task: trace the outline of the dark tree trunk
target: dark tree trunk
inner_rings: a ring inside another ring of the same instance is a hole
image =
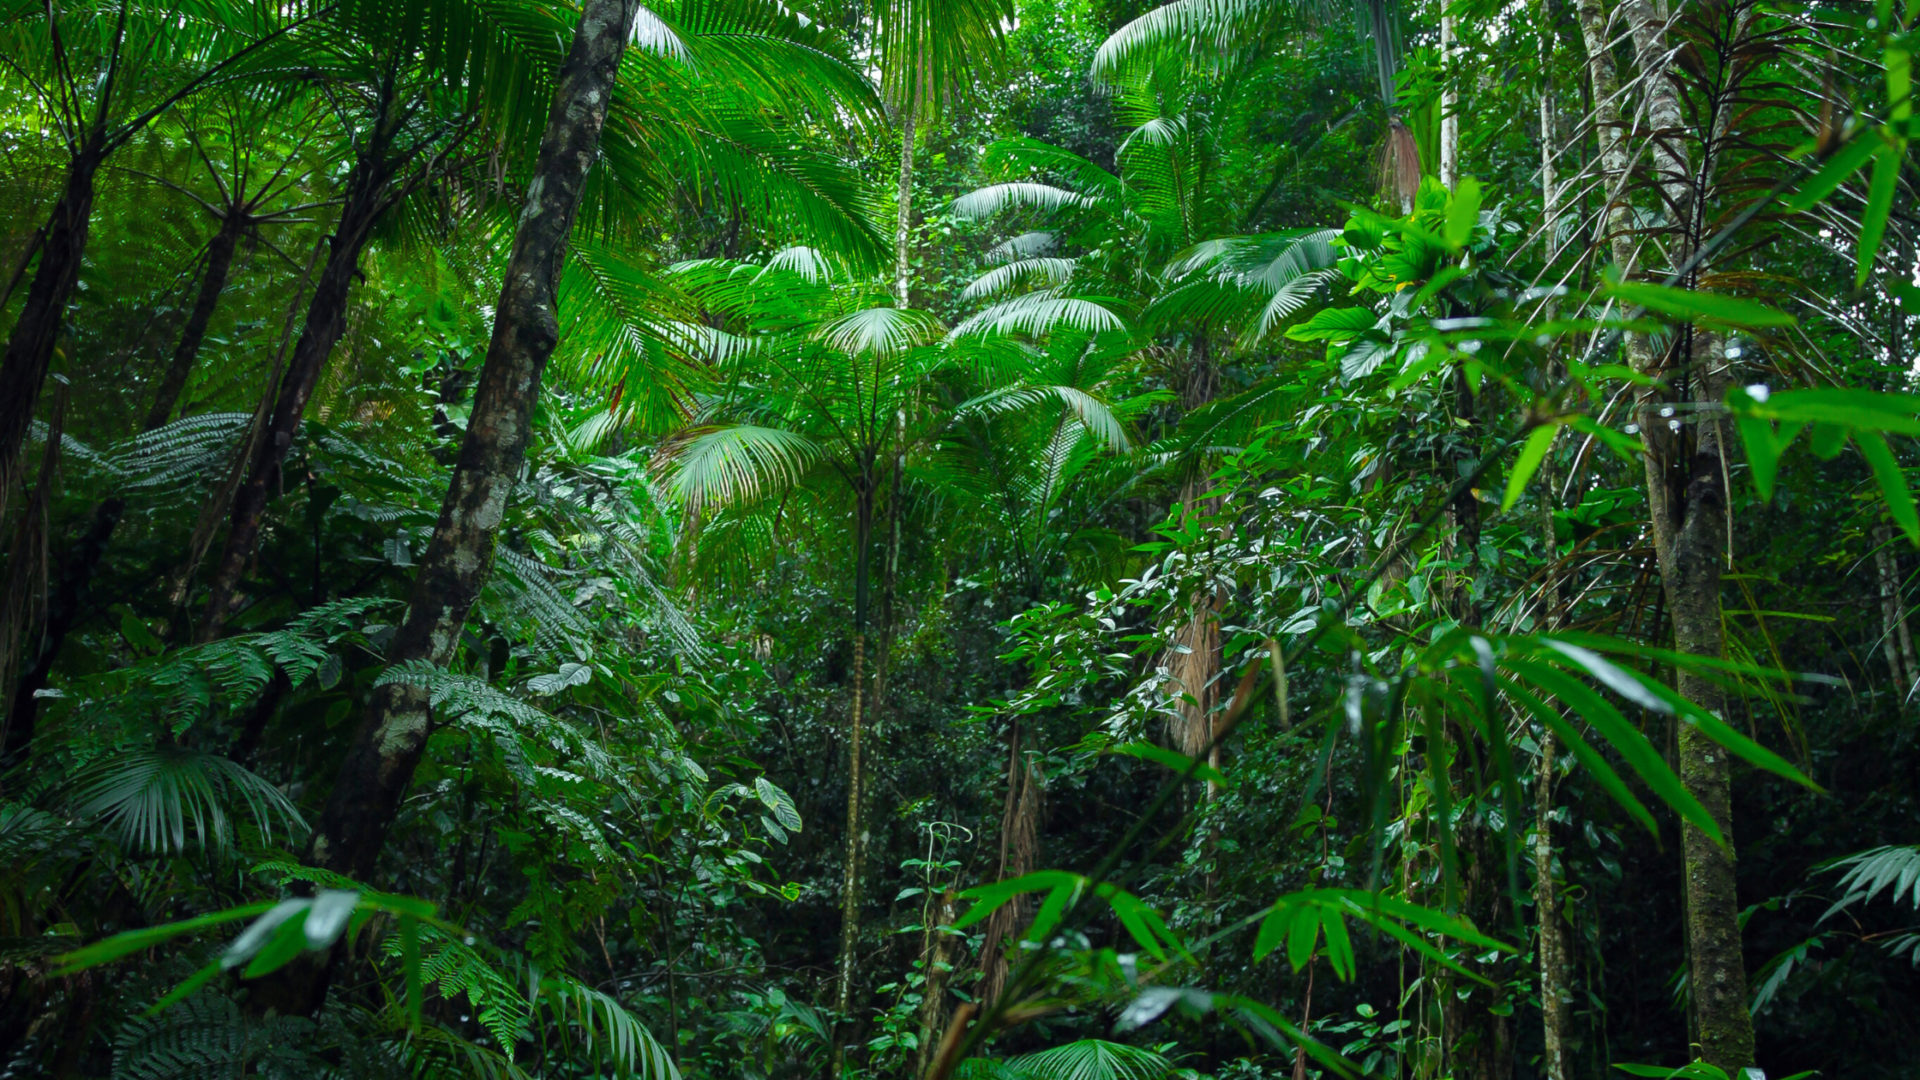
[[[317,280],[300,337],[291,354],[264,427],[253,440],[245,478],[234,493],[225,545],[214,568],[205,619],[198,636],[204,642],[218,636],[229,614],[240,579],[258,544],[262,519],[327,358],[345,331],[351,285],[358,274],[357,264],[377,220],[390,202],[396,164],[392,150],[399,126],[390,89],[351,170],[340,215],[330,240],[328,257]]]
[[[44,689],[63,642],[83,611],[92,581],[127,504],[117,495],[98,504],[88,520],[87,530],[78,545],[67,551],[38,643],[29,650],[27,661],[15,689],[9,715],[7,745],[0,760],[14,762],[32,736],[37,720],[37,691]],[[142,429],[148,433],[167,423],[191,373],[206,330],[230,274],[231,263],[246,221],[232,210],[209,247],[209,261],[195,305],[188,318]]]
[[[543,370],[558,340],[556,293],[572,225],[587,174],[597,159],[601,133],[638,0],[588,0],[563,67],[509,261],[492,337],[462,448],[432,541],[421,559],[407,614],[388,655],[394,664],[423,660],[444,669],[454,657],[466,618],[490,570],[496,537],[511,489],[522,467]],[[430,700],[424,688],[393,682],[376,689],[317,824],[310,862],[361,880],[369,879],[426,743],[430,724]],[[315,1012],[325,996],[325,973],[309,966],[264,989],[262,1005],[282,1011]]]
[[[20,456],[64,322],[65,312],[78,281],[88,237],[96,176],[105,154],[101,139],[91,140],[71,162],[63,191],[45,228],[39,264],[0,363],[0,516],[4,516],[9,491],[19,478]]]
[[[186,386],[211,319],[229,279],[234,256],[247,224],[245,213],[237,208],[229,208],[209,246],[207,265],[194,306],[190,311],[173,354],[157,390],[143,430],[151,431],[167,424]]]
[[[109,541],[125,509],[125,501],[116,497],[97,505],[86,532],[76,548],[71,549],[51,599],[39,642],[29,647],[26,664],[15,686],[5,727],[6,733],[4,751],[0,753],[0,767],[10,766],[22,759],[36,731],[38,701],[35,692],[44,688],[61,645],[86,606],[88,588]]]

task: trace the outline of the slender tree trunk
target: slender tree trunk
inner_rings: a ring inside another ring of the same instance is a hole
[[[1542,1072],[1547,1080],[1568,1080],[1570,1075],[1567,1045],[1571,1031],[1570,949],[1553,873],[1554,852],[1551,831],[1551,817],[1554,801],[1554,760],[1559,746],[1550,731],[1542,730],[1535,782],[1535,811],[1533,856],[1535,873],[1534,894],[1538,927],[1538,951],[1543,1034]]]
[[[923,948],[923,955],[928,957],[919,1016],[919,1027],[913,1076],[921,1078],[927,1075],[945,1008],[946,985],[953,966],[952,951],[954,935],[943,930],[956,918],[956,895],[948,889],[940,897],[932,909],[928,932],[931,938],[931,949]]]
[[[1021,723],[1016,716],[1007,732],[1008,760],[1000,833],[1000,845],[995,880],[1003,881],[1022,876],[1038,868],[1042,790],[1034,769],[1027,760]],[[983,925],[980,980],[975,999],[989,1008],[1004,988],[1008,970],[1005,947],[1025,923],[1031,906],[1028,897],[1018,897],[994,910]]]
[[[1542,1071],[1546,1080],[1569,1080],[1567,1044],[1571,1030],[1570,949],[1553,872],[1552,816],[1557,741],[1550,729],[1538,728],[1539,752],[1536,765],[1533,858],[1543,1040]],[[1558,628],[1564,616],[1554,512],[1558,502],[1553,450],[1551,443],[1539,470],[1542,551],[1547,561],[1541,627],[1550,631]],[[1561,211],[1555,161],[1558,139],[1551,75],[1543,79],[1539,105],[1544,242],[1548,264],[1554,262],[1556,226]],[[1563,365],[1549,358],[1548,379],[1558,383]],[[1551,32],[1543,3],[1541,23],[1544,35]]]
[[[1894,535],[1889,525],[1882,521],[1872,529],[1872,538],[1883,627],[1882,640],[1900,706],[1904,707],[1920,675],[1913,663],[1913,649],[1904,616],[1900,568],[1892,549]]]
[[[853,1010],[867,826],[864,815],[865,772],[862,759],[864,730],[866,625],[870,586],[872,529],[874,514],[872,464],[862,463],[860,487],[857,495],[852,685],[848,743],[848,785],[841,911],[842,923],[835,979],[833,1040],[830,1052],[832,1074],[837,1077],[845,1071],[845,1037]]]
[[[1724,847],[1690,824],[1683,825],[1684,884],[1689,981],[1695,1043],[1701,1058],[1732,1073],[1753,1063],[1754,1044],[1739,926],[1731,815],[1730,762],[1725,750],[1690,723],[1679,725],[1678,770],[1688,791],[1702,803],[1725,838]],[[1678,651],[1718,659],[1724,651],[1720,590],[1727,520],[1720,421],[1709,412],[1698,423],[1648,436],[1647,470],[1655,545]],[[1717,406],[1725,389],[1715,336],[1696,331],[1691,342],[1696,362],[1695,403]],[[1719,684],[1682,668],[1676,688],[1692,703],[1717,716],[1724,712],[1724,694]],[[1654,409],[1644,409],[1642,426],[1667,424]]]
[[[15,685],[5,726],[4,752],[0,752],[0,769],[22,760],[36,731],[39,700],[35,693],[45,687],[60,646],[85,607],[89,584],[125,508],[125,501],[115,496],[97,505],[79,545],[71,549],[47,607],[46,618],[37,642],[33,642],[26,650],[27,660]]]
[[[911,283],[910,246],[916,126],[914,106],[910,103],[902,108],[901,132],[903,141],[897,187],[897,213],[895,239],[895,300],[900,309],[910,307]]]
[[[44,689],[64,640],[83,611],[92,580],[127,506],[124,499],[114,495],[95,506],[80,542],[67,550],[38,640],[29,648],[24,668],[15,686],[9,714],[9,745],[0,760],[14,760],[14,753],[23,751],[37,724],[38,691]],[[148,433],[167,423],[193,368],[205,332],[230,273],[233,256],[246,222],[231,211],[209,247],[209,259],[199,292],[142,428]],[[18,747],[13,746],[15,732],[22,741]]]
[[[639,0],[588,0],[563,65],[506,272],[492,336],[460,454],[432,540],[421,559],[408,610],[388,655],[394,665],[422,661],[443,669],[453,661],[469,611],[490,570],[510,491],[522,468],[541,377],[559,337],[555,295],[586,176],[597,159],[603,125]],[[313,864],[363,880],[370,879],[402,798],[425,749],[430,726],[430,696],[422,686],[397,681],[376,688],[316,827],[310,856]],[[325,977],[310,970],[279,1003],[310,1013],[325,996]]]
[[[43,447],[32,492],[16,524],[7,571],[6,589],[0,600],[5,616],[0,622],[0,691],[12,692],[17,688],[15,664],[26,644],[21,638],[31,628],[41,625],[47,613],[47,579],[50,560],[49,543],[50,496],[61,454],[65,414],[70,388],[62,386],[50,411],[47,437]],[[34,734],[32,715],[22,718],[10,716],[0,734],[0,767],[9,766],[25,753]]]
[[[1456,17],[1443,6],[1440,28],[1440,51],[1442,86],[1440,100],[1441,113],[1438,155],[1438,172],[1441,183],[1450,191],[1457,189],[1460,176],[1460,152],[1459,95],[1456,81],[1457,75]]]
[[[94,131],[70,163],[63,191],[44,230],[39,262],[20,313],[0,359],[0,519],[4,519],[10,492],[20,479],[21,454],[64,323],[65,312],[78,282],[88,239],[96,176],[105,155],[103,132]]]
[[[345,333],[351,287],[358,272],[358,261],[382,212],[390,205],[396,164],[392,150],[400,125],[391,79],[384,84],[381,106],[349,173],[341,213],[328,244],[328,256],[315,284],[303,328],[286,365],[263,430],[253,442],[244,479],[233,494],[226,541],[213,570],[205,616],[198,637],[203,642],[218,637],[230,613],[241,578],[257,547],[263,516],[279,482],[281,469],[303,422],[304,411],[334,346]]]
[[[235,253],[247,226],[246,212],[237,207],[229,207],[208,249],[208,260],[199,291],[143,426],[145,432],[157,429],[168,422],[187,384],[218,301],[228,282]]]

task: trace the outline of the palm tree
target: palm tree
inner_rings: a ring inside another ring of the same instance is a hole
[[[768,550],[799,504],[851,520],[853,674],[848,735],[848,792],[840,957],[834,998],[844,1013],[852,1007],[866,843],[863,791],[866,783],[867,640],[873,621],[875,530],[885,498],[895,516],[915,490],[933,504],[950,503],[952,527],[992,529],[989,515],[1004,507],[1028,541],[1022,546],[1037,564],[1048,560],[1045,511],[1062,499],[1061,474],[1084,465],[1082,447],[1115,448],[1128,445],[1122,421],[1098,396],[1113,355],[1081,363],[1085,341],[1049,354],[1003,335],[959,327],[949,335],[926,313],[890,305],[887,294],[810,249],[794,247],[757,264],[715,260],[682,265],[675,277],[718,326],[688,329],[718,377],[685,429],[667,440],[660,456],[670,471],[671,488],[699,524],[695,549]],[[998,505],[978,501],[986,486],[961,475],[991,455],[975,452],[982,438],[1004,437],[1011,426],[1051,432],[1046,438],[997,443],[999,454],[1054,453],[1052,461],[1013,466]],[[1051,467],[1055,486],[1043,491],[1028,482]],[[724,543],[746,534],[754,543]]]
[[[551,106],[504,273],[493,333],[451,483],[388,658],[393,664],[445,669],[455,660],[468,614],[487,579],[507,502],[524,460],[544,370],[559,341],[557,302],[569,242],[603,159],[644,162],[637,110],[620,92],[623,75],[668,74],[698,54],[699,36],[681,32],[635,0],[591,0],[580,15],[556,79]],[[427,743],[431,722],[430,693],[418,678],[391,680],[375,691],[316,826],[311,850],[313,863],[360,879],[369,878]],[[726,77],[729,61],[750,66],[762,58],[742,36],[742,23],[792,30],[796,25],[784,8],[743,1],[726,21],[702,23],[716,38],[709,77]],[[313,1012],[325,996],[324,970],[307,964],[283,980],[269,1000],[284,1011]],[[829,79],[804,100],[817,101],[848,80]],[[630,35],[647,47],[652,59],[640,59],[627,48]],[[832,221],[836,233],[860,235],[858,222]],[[779,49],[783,41],[776,33],[762,33],[763,46]]]
[[[941,347],[941,327],[929,314],[881,303],[887,295],[839,271],[813,249],[787,249],[760,266],[709,262],[680,267],[678,275],[700,306],[721,319],[725,335],[711,339],[723,348],[709,355],[721,379],[687,429],[666,444],[674,491],[696,519],[713,513],[765,511],[770,494],[800,490],[831,504],[850,505],[852,521],[852,670],[848,736],[848,789],[841,908],[842,930],[834,996],[842,1020],[852,1006],[867,836],[864,814],[867,647],[872,611],[874,526],[890,473],[934,432],[926,388],[955,362],[952,350]],[[836,1037],[832,1059],[844,1060]],[[897,478],[890,496],[902,497]]]
[[[268,249],[290,264],[298,264],[265,237],[266,227],[297,224],[324,203],[300,199],[315,163],[304,151],[315,129],[312,124],[294,124],[292,140],[277,137],[288,100],[278,95],[261,101],[231,88],[216,88],[164,117],[155,127],[182,151],[163,173],[131,168],[127,170],[189,200],[214,221],[214,231],[195,261],[201,277],[140,429],[150,435],[168,424],[187,386],[243,242]],[[96,570],[127,508],[126,498],[115,493],[99,502],[85,519],[80,542],[69,549],[58,570],[58,581],[41,626],[0,630],[0,641],[26,642],[20,675],[12,684],[3,758],[16,760],[34,736],[39,699],[64,640],[78,618]],[[26,612],[9,608],[9,618]]]
[[[1219,86],[1197,78],[1184,58],[1164,56],[1134,66],[1116,88],[1116,112],[1132,127],[1117,151],[1115,172],[1066,150],[1023,137],[994,143],[985,157],[987,166],[1010,178],[956,199],[954,212],[980,218],[1022,211],[1032,226],[992,251],[998,264],[969,286],[966,297],[993,301],[962,324],[963,328],[1096,331],[1118,328],[1128,312],[1141,335],[1168,343],[1148,353],[1170,360],[1163,377],[1173,392],[1172,430],[1149,453],[1180,485],[1183,514],[1200,512],[1207,456],[1230,432],[1249,436],[1276,404],[1268,387],[1261,384],[1219,403],[1223,355],[1236,344],[1251,349],[1314,301],[1335,260],[1327,229],[1247,236],[1221,231],[1244,219],[1252,193],[1219,183],[1218,147],[1231,144],[1246,111],[1232,107],[1250,65],[1241,65]],[[1170,733],[1183,752],[1195,753],[1212,742],[1210,716],[1218,702],[1219,644],[1212,599],[1196,598],[1196,609],[1166,663],[1183,695]]]
[[[0,356],[0,514],[4,513],[9,492],[20,479],[20,453],[60,339],[67,308],[80,277],[99,174],[109,158],[176,105],[218,79],[242,71],[243,62],[264,60],[267,49],[314,18],[304,7],[215,0],[185,4],[122,0],[96,0],[66,7],[21,0],[0,4],[0,27],[7,28],[7,74],[56,132],[66,155],[60,197],[23,258],[21,270],[38,255],[23,305]]]
[[[345,330],[348,292],[362,251],[387,212],[448,165],[446,159],[484,132],[508,177],[526,178],[538,101],[561,62],[557,46],[572,30],[562,11],[529,5],[504,12],[478,2],[399,1],[352,6],[348,26],[358,33],[328,67],[350,73],[340,96],[359,102],[355,161],[328,256],[316,280],[304,328],[285,366],[271,409],[251,443],[244,481],[234,496],[226,540],[213,569],[200,637],[217,636],[257,545],[264,512],[326,359]],[[634,30],[642,48],[626,53],[580,220],[589,233],[629,235],[666,209],[673,194],[712,183],[737,200],[749,188],[767,209],[859,252],[874,247],[870,232],[852,206],[851,185],[813,154],[790,149],[793,122],[833,115],[836,103],[845,102],[857,123],[872,106],[864,83],[795,16],[776,4],[744,0],[726,5],[691,4],[683,22],[643,7]],[[415,41],[465,41],[465,52],[408,48]],[[467,177],[467,190],[486,187],[485,177]],[[456,206],[475,201],[455,194]]]
[[[894,297],[899,307],[911,307],[910,240],[916,127],[937,121],[952,102],[995,75],[1004,60],[1004,35],[1016,13],[1011,0],[871,0],[875,58],[883,95],[898,121],[901,147],[896,199]]]

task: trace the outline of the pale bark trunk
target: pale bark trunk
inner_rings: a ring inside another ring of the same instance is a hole
[[[862,759],[865,697],[865,659],[870,581],[873,514],[873,468],[871,460],[862,463],[860,487],[856,497],[853,662],[848,748],[848,785],[841,908],[842,921],[834,994],[835,1016],[830,1053],[830,1070],[836,1078],[845,1072],[845,1042],[854,1007],[864,863],[867,838],[864,811],[865,772]]]
[[[1456,81],[1458,73],[1456,62],[1456,21],[1451,12],[1443,9],[1440,27],[1440,52],[1442,85],[1440,101],[1441,114],[1438,157],[1439,180],[1450,191],[1456,189],[1460,178],[1460,130],[1458,113],[1459,97]]]
[[[913,106],[910,102],[902,111],[902,146],[897,187],[897,212],[895,242],[895,297],[897,306],[904,309],[910,307],[911,283],[910,251],[913,177],[914,173],[916,125]]]
[[[542,373],[559,337],[555,296],[586,177],[598,158],[601,134],[639,0],[588,0],[563,65],[504,278],[492,336],[461,450],[432,540],[421,559],[408,610],[387,657],[394,665],[421,660],[443,669],[455,658],[466,618],[488,575],[511,489],[522,469]],[[399,681],[376,688],[314,832],[310,862],[364,881],[370,879],[402,798],[425,749],[431,721],[429,692],[419,686]],[[308,976],[304,994],[289,995],[289,1004],[311,1013],[324,997],[324,977]]]
[[[1535,785],[1535,829],[1533,851],[1535,875],[1534,895],[1539,936],[1538,945],[1543,1033],[1542,1069],[1547,1080],[1569,1080],[1567,1044],[1571,1029],[1570,949],[1553,875],[1554,853],[1551,832],[1551,815],[1553,808],[1554,762],[1558,744],[1551,732],[1542,729]]]
[[[1551,831],[1557,739],[1544,725],[1538,729],[1539,749],[1535,781],[1535,813],[1533,851],[1543,1040],[1542,1069],[1546,1080],[1569,1080],[1567,1042],[1571,1029],[1568,933],[1561,916],[1560,899],[1553,877],[1554,854]],[[1548,631],[1556,630],[1564,616],[1554,517],[1557,484],[1551,443],[1539,471],[1542,542],[1547,563],[1541,626]],[[1541,180],[1547,259],[1553,262],[1555,226],[1560,213],[1558,185],[1554,160],[1557,141],[1553,86],[1550,78],[1543,83],[1540,99]],[[1549,379],[1558,382],[1563,364],[1549,360]]]
[[[1673,401],[1659,390],[1642,391],[1638,418],[1644,444],[1652,533],[1678,651],[1718,659],[1724,655],[1720,589],[1729,526],[1722,423],[1717,413],[1729,379],[1716,336],[1683,329],[1665,357],[1653,359],[1645,373],[1690,385],[1694,423],[1684,423]],[[1718,845],[1693,825],[1682,823],[1683,876],[1693,1038],[1700,1058],[1732,1073],[1753,1064],[1754,1041],[1740,931],[1731,816],[1730,763],[1724,750],[1690,723],[1679,726],[1678,770],[1689,792],[1705,807],[1726,841]],[[1624,0],[1620,9],[1632,35],[1644,87],[1654,181],[1669,220],[1680,226],[1670,255],[1677,267],[1701,242],[1699,222],[1711,184],[1716,146],[1703,147],[1697,175],[1687,150],[1688,130],[1661,14],[1648,0]],[[1690,702],[1717,715],[1725,709],[1721,685],[1682,669],[1676,687]],[[1728,118],[1716,117],[1708,138],[1716,140]]]
[[[1897,700],[1903,708],[1913,691],[1915,680],[1920,677],[1912,662],[1912,648],[1904,617],[1900,569],[1892,550],[1893,534],[1890,526],[1883,522],[1873,527],[1872,538],[1883,627],[1882,642],[1897,693]]]
[[[928,929],[930,948],[923,945],[923,956],[928,957],[919,1016],[919,1027],[913,1076],[920,1077],[927,1075],[945,1007],[945,989],[952,967],[952,944],[955,936],[942,930],[951,924],[956,916],[955,895],[948,891],[943,893],[934,907]]]

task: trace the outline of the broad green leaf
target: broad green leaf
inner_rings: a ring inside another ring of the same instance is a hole
[[[1323,913],[1315,908],[1307,908],[1296,915],[1290,922],[1288,933],[1288,962],[1295,971],[1303,970],[1312,958],[1313,949],[1319,938],[1320,920]]]
[[[189,997],[223,972],[224,968],[219,959],[205,965],[151,1005],[144,1013],[149,1016],[156,1015],[171,1006]]]
[[[1920,395],[1888,393],[1857,389],[1825,388],[1779,392],[1771,395],[1762,406],[1742,406],[1741,411],[1786,421],[1833,424],[1843,428],[1920,436]]]
[[[1555,421],[1536,426],[1529,435],[1516,458],[1508,483],[1501,507],[1502,511],[1510,510],[1518,501],[1532,475],[1536,472],[1550,450],[1560,425]]]
[[[278,906],[274,901],[263,901],[214,912],[167,924],[127,931],[57,957],[61,967],[56,970],[55,975],[65,976],[149,949],[174,938],[200,930],[265,914]]]
[[[1342,915],[1336,911],[1329,910],[1321,921],[1321,928],[1324,935],[1328,960],[1337,977],[1345,981],[1350,981],[1356,977],[1356,964],[1354,950]]]
[[[1064,917],[1069,907],[1078,895],[1080,882],[1076,880],[1075,884],[1059,886],[1050,891],[1033,917],[1026,936],[1028,941],[1045,943],[1054,929]]]
[[[316,897],[305,921],[304,928],[307,947],[317,949],[330,946],[345,928],[360,899],[357,891],[322,890]]]
[[[223,955],[222,963],[230,969],[245,964],[270,943],[284,924],[307,911],[314,902],[309,898],[292,898],[280,902],[247,927],[229,946]]]
[[[1662,698],[1649,692],[1639,679],[1594,651],[1570,643],[1549,638],[1542,641],[1545,645],[1574,661],[1605,686],[1638,705],[1651,711],[1665,713],[1673,711]]]
[[[1326,340],[1343,341],[1349,340],[1375,328],[1379,318],[1374,312],[1364,308],[1329,308],[1317,312],[1305,322],[1290,327],[1285,334],[1290,339],[1300,341]]]
[[[760,802],[768,808],[782,827],[790,832],[797,833],[802,831],[802,819],[791,796],[781,788],[772,783],[763,776],[755,779],[755,791]]]
[[[1814,424],[1810,442],[1813,453],[1822,460],[1831,460],[1837,457],[1843,452],[1848,441],[1849,430],[1846,426],[1832,423],[1819,422]]]
[[[1042,870],[1005,881],[964,890],[959,897],[973,902],[966,913],[952,924],[957,930],[985,919],[990,913],[1019,894],[1077,886],[1083,879],[1072,873],[1056,870]]]
[[[1623,302],[1640,306],[1650,312],[1717,327],[1747,329],[1792,326],[1796,321],[1793,316],[1757,302],[1723,294],[1637,282],[1619,282],[1607,286],[1607,290]]]
[[[1167,954],[1162,942],[1171,943],[1185,956],[1186,951],[1155,911],[1137,897],[1110,884],[1103,884],[1096,889],[1096,895],[1105,899],[1131,937],[1157,959],[1166,959]]]
[[[1649,689],[1668,699],[1682,720],[1695,726],[1736,756],[1762,769],[1814,791],[1824,790],[1791,763],[1753,740],[1712,713],[1655,680],[1648,679]]]
[[[1448,204],[1446,213],[1445,238],[1449,248],[1459,249],[1469,240],[1478,220],[1482,194],[1480,186],[1472,177],[1462,177],[1459,181],[1455,192]]]

